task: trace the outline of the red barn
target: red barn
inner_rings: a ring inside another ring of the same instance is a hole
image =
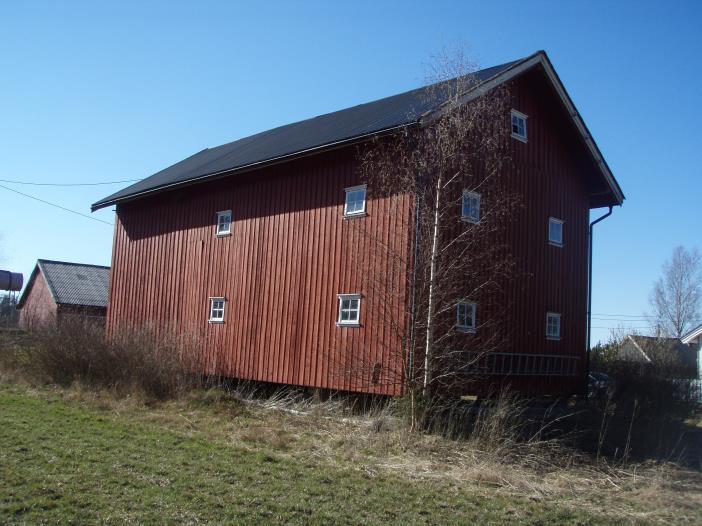
[[[414,232],[400,225],[411,224],[412,196],[405,195],[398,210],[384,197],[367,198],[357,172],[357,145],[380,135],[395,133],[419,124],[439,108],[428,103],[423,88],[285,126],[198,153],[94,204],[92,210],[117,205],[108,318],[109,328],[145,324],[174,327],[202,338],[207,370],[229,377],[330,389],[402,395],[403,385],[361,380],[347,373],[354,363],[376,363],[377,374],[401,373],[402,365],[388,350],[402,345],[396,333],[379,313],[378,299],[364,289],[361,271],[348,254],[366,251],[368,240],[353,233],[350,220],[361,222],[398,253],[411,254]],[[622,204],[624,195],[543,51],[523,59],[474,73],[478,89],[485,90],[510,82],[513,100],[511,152],[524,205],[514,223],[510,246],[526,277],[513,291],[512,306],[506,313],[514,329],[514,339],[490,374],[512,377],[533,390],[555,394],[581,391],[586,368],[586,353],[590,208]],[[391,267],[381,256],[372,262],[378,272]],[[393,277],[401,289],[411,269]]]
[[[107,309],[109,278],[110,267],[39,259],[18,302],[20,328],[29,329],[60,322],[68,317],[80,317],[94,320],[99,323],[104,323]]]

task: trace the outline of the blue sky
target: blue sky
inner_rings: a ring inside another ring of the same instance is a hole
[[[279,125],[401,92],[422,84],[431,55],[458,40],[466,44],[482,66],[496,65],[545,48],[628,197],[623,207],[596,228],[593,313],[639,316],[646,311],[649,290],[675,245],[702,247],[700,223],[702,204],[700,74],[702,2],[682,2],[441,2],[273,2],[244,4],[232,2],[15,2],[3,4],[0,28],[0,179],[59,183],[108,181],[143,178],[197,151]],[[112,233],[111,226],[55,209],[0,188],[0,266],[29,274],[36,258],[110,264]],[[1,184],[89,215],[89,204],[118,189],[121,185],[62,188]],[[616,320],[593,321],[595,341],[606,336]],[[112,223],[114,213],[108,208],[91,216]]]

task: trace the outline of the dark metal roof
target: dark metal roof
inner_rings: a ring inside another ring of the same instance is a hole
[[[228,171],[232,171],[360,138],[416,123],[422,115],[437,108],[444,101],[434,98],[427,97],[428,87],[422,87],[407,92],[276,128],[216,147],[203,150],[159,172],[113,194],[91,205],[93,211],[137,195],[173,185]],[[524,59],[481,70],[472,74],[471,82],[479,83],[488,80],[524,60]]]
[[[18,305],[20,308],[24,302],[25,297],[32,284],[38,268],[42,273],[56,304],[98,307],[107,307],[108,296],[110,267],[39,259],[36,267]]]
[[[175,186],[280,161],[350,143],[378,134],[385,133],[418,123],[427,115],[436,112],[445,101],[440,98],[441,94],[451,93],[451,90],[432,90],[432,86],[425,86],[407,92],[276,128],[216,147],[203,150],[159,172],[94,203],[91,207],[93,211],[116,203]],[[624,196],[601,153],[543,50],[522,59],[472,73],[468,79],[471,87],[466,94],[467,98],[488,89],[540,64],[552,83],[598,167],[609,190],[608,196],[595,205],[623,204]],[[457,85],[457,79],[445,81]]]

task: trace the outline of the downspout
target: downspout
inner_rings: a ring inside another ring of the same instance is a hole
[[[611,215],[614,207],[610,205],[608,212],[590,223],[589,227],[588,280],[587,303],[587,330],[586,355],[584,396],[587,401],[589,386],[590,358],[591,332],[592,287],[593,261],[593,238],[594,226]]]

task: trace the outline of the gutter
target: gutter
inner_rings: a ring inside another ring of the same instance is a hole
[[[614,207],[610,204],[608,212],[590,223],[589,228],[588,275],[587,306],[587,328],[586,351],[586,357],[584,395],[585,400],[587,400],[589,388],[590,358],[591,334],[592,299],[593,249],[593,244],[594,226],[611,215]]]

